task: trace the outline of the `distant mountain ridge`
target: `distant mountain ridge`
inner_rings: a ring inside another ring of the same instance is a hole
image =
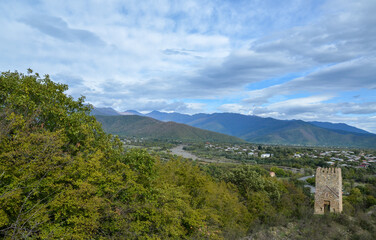
[[[267,118],[231,113],[196,114],[192,115],[165,113],[154,111],[145,115],[151,117],[164,121],[174,121],[183,123],[200,128],[235,136],[250,142],[270,144],[295,145],[314,146],[345,147],[376,148],[376,135],[360,129],[344,124],[336,124],[324,122],[316,122],[312,123],[299,120],[279,120],[271,118]]]
[[[132,110],[128,110],[124,112],[119,112],[120,115],[133,115],[144,116],[144,114],[137,112],[139,111]]]
[[[164,122],[149,117],[134,115],[112,116],[102,116],[96,115],[96,119],[101,123],[104,130],[109,133],[121,136],[131,136],[155,139],[168,139],[190,141],[204,141],[230,143],[240,143],[245,141],[236,137],[197,128],[174,122]]]
[[[310,123],[316,126],[328,129],[336,130],[345,131],[356,133],[367,134],[371,134],[371,133],[362,129],[357,128],[343,123],[336,123],[324,122],[312,121],[308,123]]]
[[[205,114],[203,113],[191,115],[176,113],[169,113],[154,111],[147,114],[142,114],[136,111],[125,111],[137,115],[150,117],[164,122],[171,121],[185,124],[202,129],[208,130],[241,138],[249,142],[271,144],[293,145],[316,146],[343,147],[376,148],[376,135],[355,127],[342,123],[338,124],[326,122],[305,122],[301,120],[280,120],[272,118],[264,118],[256,116],[238,114],[236,113],[221,113]]]
[[[109,107],[101,108],[94,107],[91,112],[92,115],[96,115],[113,116],[120,115],[117,111],[112,108]]]

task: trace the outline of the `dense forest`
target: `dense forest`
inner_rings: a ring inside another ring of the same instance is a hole
[[[239,164],[234,166],[215,164],[200,164],[172,156],[166,160],[150,154],[143,149],[126,150],[118,138],[104,132],[101,126],[90,113],[91,107],[84,103],[84,96],[76,100],[65,94],[68,86],[55,83],[47,75],[42,77],[30,70],[26,75],[16,72],[2,72],[0,81],[0,237],[6,239],[242,239],[372,239],[376,234],[376,177],[370,178],[358,183],[356,173],[346,172],[344,178],[353,179],[354,183],[349,187],[349,194],[344,197],[344,212],[340,214],[313,215],[313,197],[302,185],[294,174],[276,168],[277,177],[270,177],[268,169],[258,165]]]

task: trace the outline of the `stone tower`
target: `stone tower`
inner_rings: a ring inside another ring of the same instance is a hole
[[[338,213],[342,212],[342,183],[341,168],[322,168],[318,167],[316,171],[316,188],[315,195],[314,214],[323,214],[326,212],[333,212]]]

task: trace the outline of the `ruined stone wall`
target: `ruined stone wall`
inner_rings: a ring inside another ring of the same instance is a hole
[[[326,208],[329,212],[334,212],[338,213],[342,212],[342,177],[340,168],[317,168],[316,173],[316,186],[315,197],[314,214],[324,214]]]

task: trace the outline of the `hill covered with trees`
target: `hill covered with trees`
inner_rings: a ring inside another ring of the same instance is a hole
[[[202,141],[236,143],[246,142],[244,140],[231,136],[214,132],[193,127],[183,124],[172,122],[163,122],[152,118],[134,115],[120,116],[98,116],[97,114],[96,119],[102,124],[103,128],[106,132],[120,136],[131,136],[147,138],[180,140],[187,141]]]

